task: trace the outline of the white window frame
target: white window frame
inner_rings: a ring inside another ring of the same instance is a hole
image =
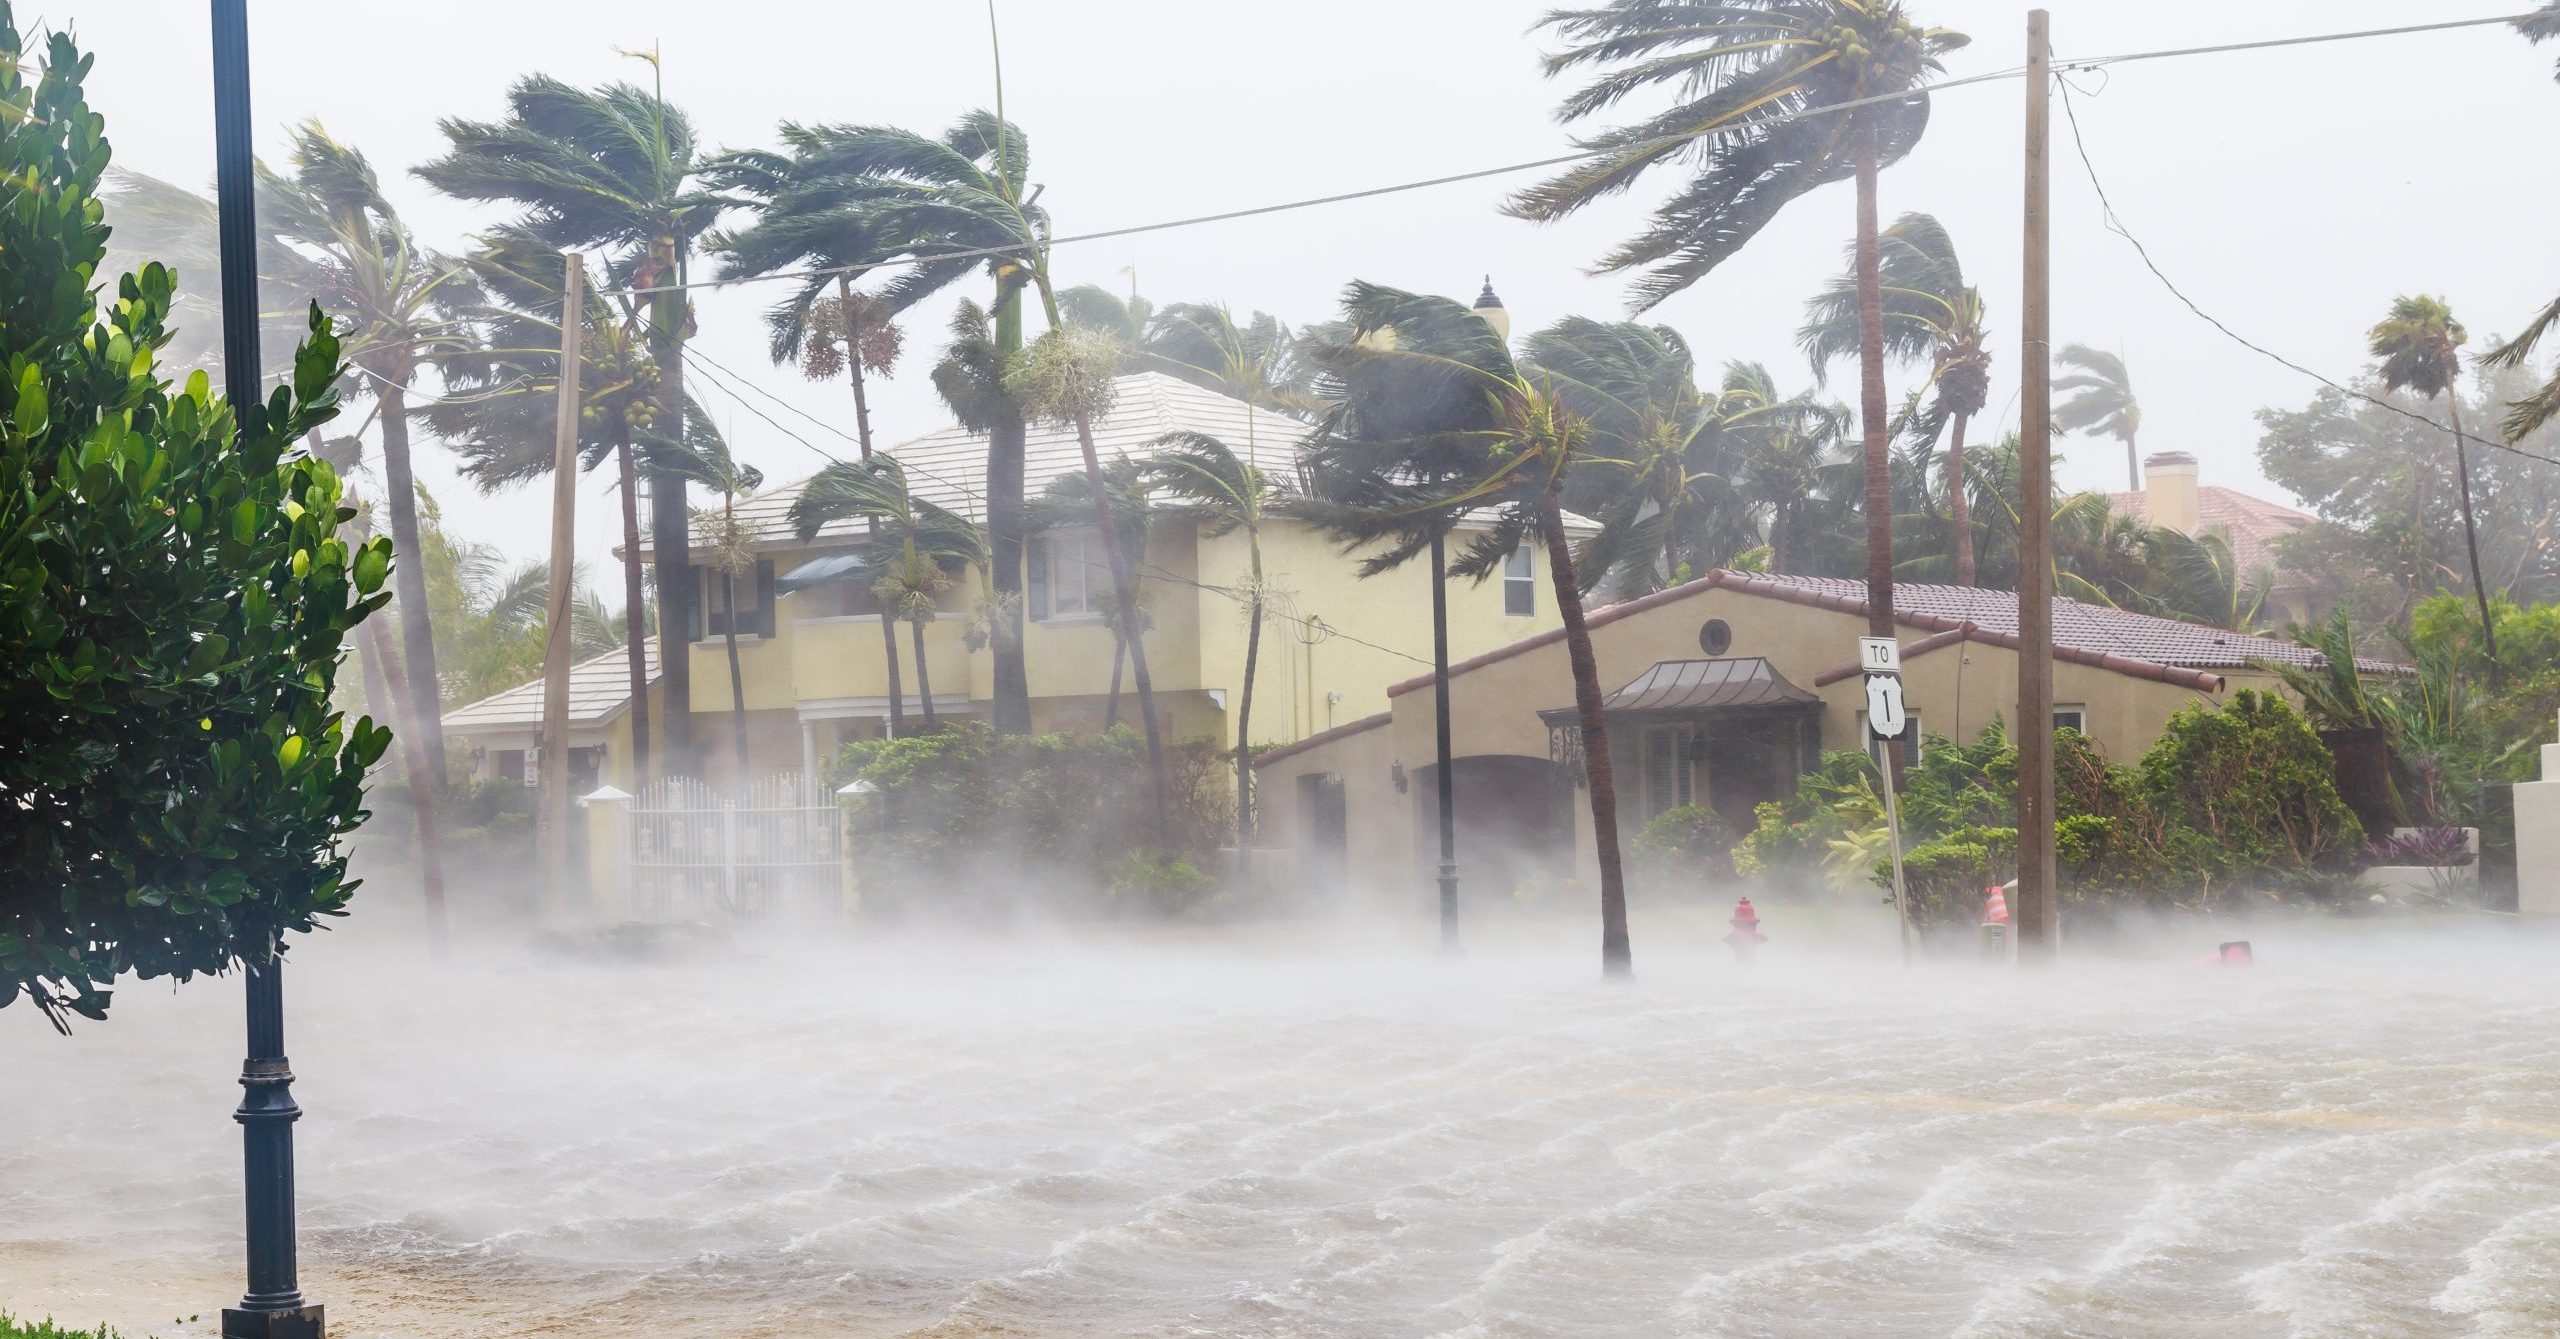
[[[1098,622],[1103,617],[1103,602],[1108,599],[1111,579],[1107,554],[1098,531],[1088,528],[1060,528],[1032,537],[1031,560],[1042,567],[1041,598],[1030,612],[1031,621],[1046,623]],[[1072,587],[1074,599],[1067,601],[1060,595]]]
[[[2061,703],[2053,705],[2054,729],[2068,728],[2085,736],[2087,732],[2087,709],[2084,703]],[[2062,718],[2072,718],[2066,723]]]
[[[1536,618],[1536,574],[1533,550],[1525,539],[1505,560],[1503,576],[1504,614],[1511,618]]]

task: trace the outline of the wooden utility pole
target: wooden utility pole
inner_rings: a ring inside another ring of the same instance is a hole
[[[2050,57],[2048,12],[2040,9],[2028,13],[2024,190],[2021,448],[2020,452],[2018,782],[2018,896],[2013,907],[2020,960],[2053,957],[2057,941],[2052,699],[2052,558],[2050,544],[2051,375],[2049,241],[2049,125]]]
[[[555,432],[554,479],[542,722],[539,757],[544,901],[553,907],[566,906],[572,878],[569,835],[571,816],[568,750],[569,673],[572,654],[571,613],[574,578],[574,520],[581,414],[580,387],[584,273],[582,252],[570,251],[565,258]]]

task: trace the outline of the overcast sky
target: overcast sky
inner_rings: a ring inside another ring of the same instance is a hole
[[[2123,218],[2192,297],[2244,333],[2334,377],[2364,366],[2362,333],[2400,292],[2443,293],[2483,346],[2560,290],[2548,165],[2560,103],[2552,59],[2501,26],[2347,43],[2138,63],[2075,77],[2090,152]],[[1567,147],[1550,111],[1565,88],[1540,77],[1539,0],[1299,0],[1287,5],[1164,0],[1008,0],[1002,6],[1007,112],[1025,128],[1043,198],[1065,235],[1314,196],[1538,158]],[[614,49],[662,44],[668,90],[710,146],[763,146],[779,120],[887,122],[933,132],[993,95],[985,11],[975,0],[881,3],[457,0],[429,6],[254,0],[250,19],[261,151],[275,154],[285,123],[313,115],[376,162],[397,204],[428,244],[455,249],[498,214],[437,196],[405,171],[442,150],[437,117],[495,118],[508,83],[534,70],[586,84],[648,73]],[[1479,181],[1270,217],[1060,248],[1060,280],[1137,288],[1154,301],[1213,300],[1302,322],[1328,317],[1352,277],[1471,298],[1488,271],[1523,333],[1567,314],[1622,315],[1625,283],[1583,271],[1674,183],[1654,180],[1623,204],[1543,229],[1498,215],[1496,203],[1525,176]],[[2306,401],[2313,385],[2214,334],[2166,293],[2103,222],[2056,106],[2054,336],[2122,351],[2144,406],[2144,450],[2185,449],[2202,458],[2204,479],[2282,496],[2256,474],[2254,410]],[[1935,212],[1951,229],[1995,327],[1994,414],[1975,439],[2015,426],[2023,87],[2007,79],[1943,93],[1922,148],[1882,178],[1883,213]],[[62,0],[41,9],[97,57],[90,88],[123,166],[193,185],[212,178],[207,22],[200,3]],[[1840,265],[1854,202],[1845,182],[1798,201],[1733,262],[1649,316],[1682,329],[1705,359],[1759,358],[1791,385],[1809,376],[1791,338],[1805,298]],[[2062,59],[2517,12],[2525,0],[2053,0],[2053,41]],[[850,393],[766,362],[760,316],[775,288],[705,294],[698,349],[808,412],[850,431]],[[422,444],[418,471],[457,531],[529,559],[543,554],[548,485],[483,498],[458,481],[444,452]],[[884,444],[923,434],[944,422],[926,376],[948,315],[947,301],[914,315],[905,364],[872,403]],[[1949,76],[2015,68],[2023,61],[2024,8],[2006,0],[1917,0],[1920,18],[1972,34]],[[703,396],[743,454],[778,484],[824,460],[706,387]],[[2123,451],[2110,440],[2065,439],[2065,486],[2122,487]],[[582,493],[579,553],[601,569],[617,528],[605,488]],[[821,429],[773,410],[812,442],[851,453]]]

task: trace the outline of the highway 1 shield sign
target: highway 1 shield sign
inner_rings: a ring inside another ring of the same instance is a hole
[[[1866,679],[1867,722],[1873,735],[1881,739],[1899,738],[1905,731],[1907,719],[1901,680],[1897,674],[1871,674]]]

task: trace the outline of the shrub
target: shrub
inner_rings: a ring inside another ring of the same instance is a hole
[[[2004,883],[2015,875],[2017,839],[2016,828],[1978,825],[1962,828],[1904,851],[1905,899],[1913,924],[1926,929],[1977,925],[1986,888]],[[1880,887],[1891,889],[1891,867],[1889,858],[1877,864],[1876,877]]]
[[[2442,868],[2461,868],[2473,864],[2476,858],[2470,847],[2469,834],[2460,827],[2429,827],[2408,829],[2368,843],[2362,852],[2366,862],[2376,865],[2418,866]]]
[[[1730,824],[1711,808],[1693,804],[1670,808],[1647,823],[1631,846],[1638,877],[1648,888],[1686,893],[1703,893],[1734,878],[1737,835]]]
[[[1158,850],[1146,760],[1137,731],[1124,727],[1099,735],[1002,735],[974,720],[927,734],[847,745],[837,771],[879,787],[874,814],[857,815],[856,866],[875,872],[883,906],[996,907],[1024,897],[1055,909],[1099,908],[1122,892],[1143,891],[1158,902],[1181,901],[1180,889],[1225,843],[1231,819],[1224,755],[1206,739],[1168,746],[1168,789],[1174,850]],[[1152,863],[1144,874],[1131,871],[1133,853]]]
[[[341,349],[316,307],[288,380],[266,403],[229,404],[199,370],[176,389],[158,371],[177,280],[157,262],[119,279],[102,307],[94,287],[107,233],[97,187],[111,157],[102,122],[80,90],[90,62],[58,31],[32,89],[11,10],[0,0],[0,383],[0,795],[0,1007],[24,993],[59,1027],[63,1011],[103,1018],[114,980],[220,972],[343,909],[353,889],[339,843],[363,817],[363,775],[389,744],[388,730],[342,718],[330,704],[343,647],[357,622],[387,599],[388,539],[351,546],[338,529],[353,516],[328,465],[293,453],[304,436],[333,418]]]
[[[2333,758],[2305,719],[2279,696],[2245,688],[2219,709],[2197,702],[2175,714],[2140,766],[2144,801],[2200,833],[2210,848],[2212,869],[2223,880],[2263,883],[2275,889],[2317,892],[2329,888],[2349,867],[2365,834],[2335,789]]]
[[[1733,849],[1736,874],[1776,890],[1813,890],[1828,883],[1823,867],[1832,855],[1832,844],[1868,830],[1880,822],[1881,811],[1872,785],[1873,766],[1863,753],[1845,751],[1825,754],[1818,768],[1799,777],[1796,793],[1783,801],[1769,801],[1755,808],[1755,826]]]
[[[4,1310],[0,1310],[0,1339],[123,1339],[120,1332],[102,1325],[93,1329],[72,1330],[57,1327],[49,1317],[41,1322],[14,1317]]]

